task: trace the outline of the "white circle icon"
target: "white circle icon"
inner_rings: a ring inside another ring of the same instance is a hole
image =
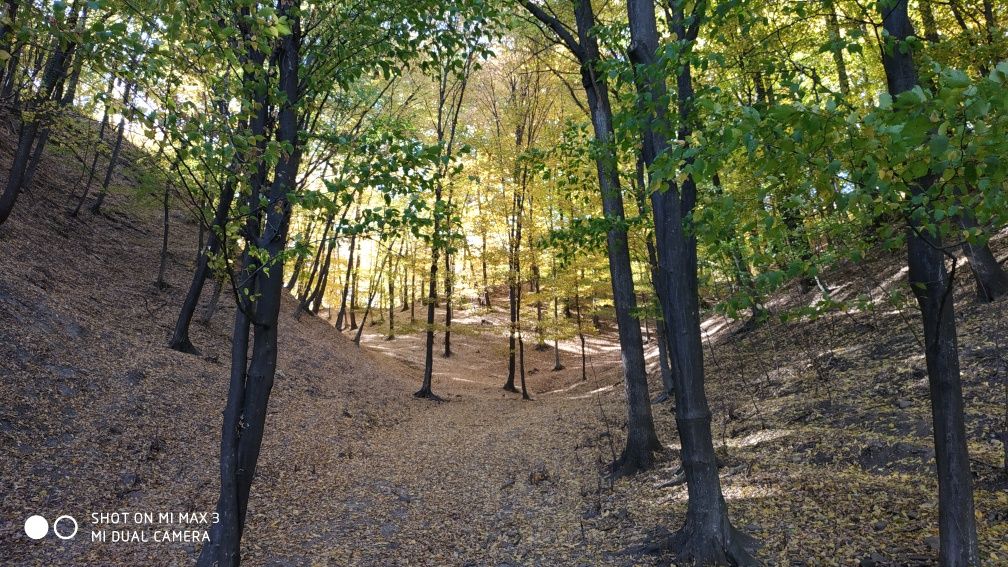
[[[38,540],[43,538],[47,535],[49,528],[47,520],[40,515],[32,515],[25,521],[24,528],[26,535],[33,540]]]
[[[59,538],[65,540],[73,538],[76,534],[78,530],[78,525],[76,520],[71,516],[67,515],[63,515],[54,520],[52,528],[55,535]],[[65,519],[73,524],[73,530],[67,535],[62,534],[57,528],[58,524]]]

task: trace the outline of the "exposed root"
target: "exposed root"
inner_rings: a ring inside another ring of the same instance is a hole
[[[686,482],[686,478],[685,473],[682,467],[679,467],[673,474],[672,478],[670,480],[655,486],[656,489],[660,489],[669,488],[681,485]]]
[[[446,402],[445,399],[435,394],[430,390],[425,389],[421,389],[413,394],[413,396],[419,399],[428,399],[437,402]]]
[[[674,564],[679,565],[693,565],[697,566],[720,565],[743,567],[760,566],[760,561],[752,554],[760,544],[756,539],[738,530],[725,518],[720,530],[702,530],[689,522],[669,538],[668,547],[674,555]]]
[[[168,346],[172,349],[183,353],[195,355],[200,355],[199,351],[191,342],[187,336],[184,340],[170,343]]]
[[[654,466],[653,449],[640,450],[631,448],[627,446],[619,458],[611,465],[610,470],[613,480],[617,480],[621,478],[632,476],[639,472],[642,472],[650,469]]]

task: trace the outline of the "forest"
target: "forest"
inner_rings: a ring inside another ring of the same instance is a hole
[[[1008,2],[1002,0],[121,0],[5,0],[0,9],[0,340],[0,564],[7,565],[905,565],[1008,566],[1008,272]]]

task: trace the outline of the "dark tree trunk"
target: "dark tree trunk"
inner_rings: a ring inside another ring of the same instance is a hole
[[[280,39],[278,60],[280,89],[287,96],[278,113],[278,143],[291,145],[291,152],[281,154],[276,166],[275,177],[268,194],[270,206],[266,207],[264,228],[254,241],[267,255],[272,269],[255,271],[251,283],[257,293],[254,301],[237,307],[233,339],[230,387],[224,413],[220,456],[221,488],[217,509],[219,520],[212,530],[211,541],[203,548],[198,565],[237,566],[240,560],[240,546],[249,496],[264,433],[268,402],[276,370],[277,348],[277,327],[283,284],[283,265],[279,258],[285,249],[291,210],[290,193],[296,189],[300,154],[298,138],[298,119],[295,109],[297,104],[300,33],[297,1],[282,0],[279,15],[288,16],[291,32]],[[250,329],[253,333],[251,360],[247,359]],[[251,204],[258,208],[258,197],[253,187]],[[255,177],[262,180],[262,163]],[[245,302],[238,293],[239,302]],[[259,231],[257,222],[253,230]]]
[[[453,264],[453,256],[450,250],[446,250],[445,255],[445,322],[444,347],[443,356],[447,358],[452,355],[451,344],[451,326],[453,311],[453,273],[454,269]],[[449,210],[451,200],[449,198]]]
[[[410,322],[411,324],[415,323],[416,289],[417,291],[416,280],[416,268],[415,264],[416,256],[416,245],[414,242],[413,253],[411,256],[410,267]],[[423,284],[421,283],[421,289]]]
[[[189,334],[190,325],[201,295],[207,277],[210,272],[209,262],[211,256],[219,253],[222,244],[221,235],[225,232],[228,216],[235,193],[235,183],[231,181],[224,186],[217,205],[209,234],[207,247],[198,257],[197,265],[174,328],[173,334],[169,342],[168,347],[183,353],[198,354],[198,351],[192,343]]]
[[[688,564],[756,564],[747,548],[754,542],[731,525],[721,488],[710,425],[711,416],[704,388],[703,352],[700,333],[696,240],[695,233],[686,226],[695,202],[697,188],[689,175],[680,188],[672,179],[662,191],[652,191],[659,270],[656,286],[675,364],[676,420],[682,447],[682,460],[689,496],[685,524],[670,540],[677,561]],[[638,78],[639,94],[657,102],[666,99],[665,78],[653,79],[653,70],[659,45],[653,0],[629,0],[627,5],[631,36],[630,56],[633,63],[643,67],[645,78]],[[649,168],[658,156],[669,149],[664,133],[675,131],[666,108],[657,104],[645,121],[642,157]],[[687,54],[679,68],[676,91],[679,107],[678,139],[682,144],[689,140],[693,93],[691,67]],[[672,28],[686,48],[694,41],[703,18],[703,3],[687,24],[681,3],[672,7]]]
[[[653,466],[652,451],[662,448],[654,429],[647,383],[640,324],[635,315],[637,308],[626,229],[623,225],[625,217],[622,195],[613,145],[614,141],[611,110],[608,95],[608,87],[595,68],[599,60],[598,48],[594,34],[594,15],[589,2],[579,2],[575,10],[579,39],[586,56],[582,63],[582,81],[586,91],[596,142],[605,150],[596,161],[605,218],[613,224],[606,236],[614,303],[624,367],[624,378],[628,408],[628,436],[626,445],[618,462],[613,465],[620,474],[631,474]]]
[[[114,76],[109,82],[108,88],[106,94],[102,117],[91,163],[87,171],[87,180],[84,191],[84,195],[78,202],[75,208],[69,215],[76,217],[80,210],[89,191],[95,175],[97,167],[97,162],[100,156],[100,149],[104,143],[105,133],[109,124],[109,105],[108,100],[111,98],[114,87],[115,81]],[[75,196],[77,189],[76,184],[73,193]]]
[[[917,220],[911,217],[907,233],[909,281],[920,308],[924,330],[924,342],[931,400],[939,491],[939,530],[940,542],[939,563],[944,566],[964,567],[980,564],[974,513],[972,482],[964,421],[954,306],[951,280],[945,266],[945,257],[939,238],[930,236]],[[887,0],[878,4],[885,30],[899,45],[883,47],[882,58],[890,94],[894,97],[917,86],[918,80],[911,49],[904,41],[915,34],[907,12],[907,0]],[[914,195],[924,194],[931,188],[935,178],[926,176],[913,182],[910,188]]]
[[[394,282],[395,280],[394,275],[390,275],[388,282],[388,315],[389,319],[388,324],[388,333],[385,338],[392,341],[395,337],[395,324],[394,320],[395,314],[395,286]]]
[[[41,156],[46,141],[37,139],[43,127],[42,105],[47,101],[55,100],[58,86],[66,75],[77,47],[75,42],[58,42],[46,64],[38,90],[27,110],[31,112],[31,118],[20,125],[17,145],[5,188],[0,197],[0,226],[4,223],[12,212],[18,196],[24,187],[34,148],[37,155]],[[68,22],[68,26],[76,25],[77,16],[75,11],[72,20]]]
[[[316,288],[317,278],[323,269],[324,261],[323,257],[324,251],[328,250],[330,244],[333,239],[330,235],[335,219],[335,212],[330,212],[327,217],[324,232],[313,259],[308,279],[303,289],[299,289],[298,298],[298,307],[295,313],[295,318],[299,317],[301,312],[306,309],[311,298]]]
[[[317,315],[324,298],[328,283],[333,252],[336,247],[336,240],[334,237],[327,245],[325,257],[320,275],[317,282],[315,289],[308,299],[307,307],[313,315]]]
[[[663,389],[661,394],[656,398],[655,402],[658,403],[666,401],[672,398],[675,394],[675,384],[669,360],[670,351],[668,339],[663,321],[656,321],[656,334],[658,346],[660,373]]]
[[[348,308],[350,325],[351,330],[356,329],[358,325],[356,317],[360,269],[361,264],[360,255],[360,244],[358,243],[356,251],[356,256],[355,265],[353,273],[353,283],[351,288]]]
[[[126,121],[125,115],[120,120],[116,133],[116,136],[103,182],[95,201],[88,210],[93,214],[98,214],[106,196],[115,168],[117,164],[122,146],[124,136]],[[124,101],[124,107],[128,109],[131,103],[133,90],[136,84],[127,83],[125,86]],[[81,197],[83,202],[84,196]]]
[[[827,26],[831,43],[830,48],[837,71],[837,76],[841,93],[847,95],[850,90],[850,84],[841,42],[840,29],[834,0],[824,0],[827,19]]]
[[[11,55],[14,53],[13,44],[11,31],[12,31],[17,20],[17,12],[20,4],[20,0],[6,0],[5,5],[4,17],[5,21],[0,25],[0,49],[2,49]],[[4,66],[0,70],[0,84],[3,84],[8,72],[12,74],[14,71],[9,65],[14,56],[11,56],[9,60],[4,62]]]
[[[169,235],[169,205],[170,185],[166,183],[164,188],[162,204],[163,214],[163,234],[158,274],[156,282],[157,288],[164,289],[167,285],[164,278],[167,264]]]
[[[595,17],[590,1],[580,1],[575,4],[575,18],[578,39],[573,39],[562,24],[529,0],[524,0],[523,5],[536,17],[552,28],[577,58],[581,66],[582,84],[586,92],[597,149],[596,166],[605,218],[611,223],[607,236],[607,247],[613,295],[622,356],[628,413],[628,434],[627,443],[613,470],[621,475],[630,474],[653,466],[653,451],[661,449],[654,427],[650,404],[640,324],[636,316],[636,301],[625,221],[624,209],[614,145],[612,114],[605,74],[595,69],[600,60],[598,44],[595,34]]]
[[[932,43],[937,43],[940,39],[938,32],[932,5],[930,0],[919,0],[919,7],[921,14],[921,18],[925,32],[925,39]]]
[[[976,286],[976,299],[981,302],[991,302],[1008,293],[1008,275],[996,259],[988,244],[965,241],[962,246],[962,250],[972,272]],[[977,228],[977,224],[970,214],[962,214],[958,219],[960,226],[965,230]]]
[[[382,285],[382,278],[384,277],[385,269],[388,259],[391,255],[391,242],[389,245],[389,252],[383,257],[378,269],[377,276],[373,284],[369,282],[369,286],[368,297],[363,314],[354,339],[354,343],[359,347],[361,340],[363,331],[375,297]],[[379,305],[382,303],[379,300]]]
[[[344,323],[346,319],[347,301],[347,297],[352,288],[353,293],[350,299],[351,311],[351,319],[353,319],[352,308],[356,298],[356,289],[357,277],[356,273],[351,273],[354,266],[355,258],[354,259],[357,235],[355,230],[351,235],[349,247],[349,254],[345,276],[344,285],[341,294],[340,305],[335,326],[341,331],[344,327]],[[356,321],[354,320],[351,326],[351,330],[356,329]]]
[[[481,259],[483,288],[483,295],[484,305],[487,309],[491,309],[492,305],[491,303],[490,290],[488,283],[488,278],[486,254],[486,235],[484,234],[481,240]]]
[[[209,301],[204,308],[201,318],[201,322],[205,325],[209,323],[216,312],[219,304],[219,300],[224,285],[220,279],[215,279],[212,293]]]
[[[43,151],[47,144],[51,131],[50,127],[46,127],[41,130],[22,183],[23,190],[29,191],[36,171],[42,159]],[[73,71],[65,85],[56,89],[56,96],[58,100],[58,111],[61,112],[65,108],[73,103],[82,68],[82,61],[78,58]]]
[[[520,373],[520,379],[522,398],[524,400],[532,400],[531,396],[529,395],[526,383],[526,371],[525,366],[524,345],[523,336],[519,333],[518,339],[519,347]]]
[[[586,343],[585,336],[583,332],[580,298],[579,294],[575,294],[575,301],[576,321],[580,343],[581,361],[581,367],[582,381],[587,381],[586,366]]]
[[[508,360],[508,377],[502,389],[512,392],[519,392],[515,384],[516,376],[519,369],[517,364],[520,306],[520,263],[517,255],[519,251],[516,247],[520,245],[520,236],[516,245],[514,233],[516,229],[520,231],[520,222],[516,217],[514,226],[509,227],[509,311]],[[512,216],[514,216],[519,196],[515,195],[512,206]]]
[[[421,398],[437,398],[432,389],[435,305],[437,290],[437,277],[440,247],[438,243],[440,227],[440,217],[437,211],[437,205],[441,200],[441,187],[439,182],[435,190],[435,204],[432,232],[434,236],[432,240],[431,251],[431,263],[429,273],[429,286],[427,302],[427,309],[425,341],[425,363],[424,374],[421,389],[414,393],[414,396]]]
[[[292,290],[297,282],[304,265],[305,255],[299,254],[297,257],[289,278],[285,286],[286,290]],[[307,225],[305,233],[305,239],[310,242],[315,220],[313,217]]]

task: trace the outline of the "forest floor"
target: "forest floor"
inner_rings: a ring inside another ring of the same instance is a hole
[[[686,487],[667,486],[680,459],[671,404],[654,406],[659,437],[667,447],[654,470],[612,483],[606,469],[624,440],[625,424],[619,351],[611,328],[589,338],[588,380],[583,381],[575,342],[561,342],[564,371],[552,373],[553,352],[526,347],[531,402],[501,390],[506,371],[505,313],[474,308],[457,312],[451,359],[436,355],[434,389],[446,403],[414,399],[422,370],[421,337],[404,312],[397,339],[386,341],[382,325],[368,326],[360,350],[321,317],[292,318],[293,301],[287,300],[281,318],[278,370],[242,547],[248,565],[643,565],[668,562],[660,544],[684,519]],[[164,347],[192,269],[196,231],[177,202],[172,209],[168,288],[155,287],[161,237],[159,194],[138,195],[139,174],[125,167],[102,215],[66,216],[79,165],[55,148],[0,235],[0,565],[192,565],[197,543],[91,542],[91,513],[211,511],[217,495],[220,422],[226,392],[232,309],[226,296],[210,321],[192,325],[200,356],[180,354]],[[704,323],[708,390],[726,500],[735,524],[764,542],[757,555],[769,565],[928,565],[936,563],[936,489],[927,386],[912,304],[890,305],[886,293],[903,285],[902,256],[884,256],[825,275],[836,295],[866,298],[872,308],[783,323],[775,320],[750,333],[736,333],[738,325],[713,316]],[[1008,564],[1008,482],[1002,468],[1008,374],[1006,299],[991,305],[974,305],[968,284],[956,293],[964,386],[982,555],[989,564]],[[81,531],[72,540],[27,540],[22,523],[30,514],[75,516]],[[769,304],[774,313],[812,303],[817,295],[787,288]],[[9,163],[10,137],[1,138],[0,163]]]

